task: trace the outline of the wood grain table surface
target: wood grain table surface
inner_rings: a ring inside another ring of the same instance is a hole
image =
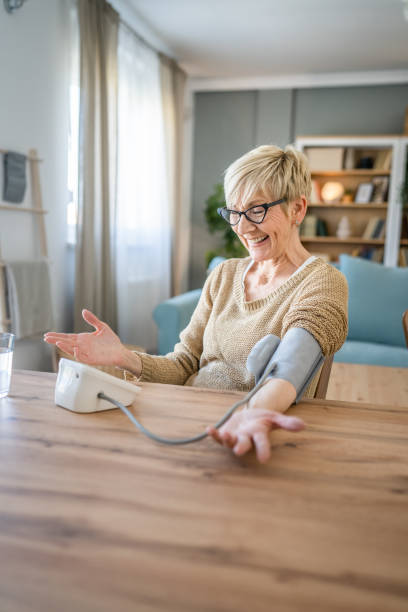
[[[274,432],[271,439],[272,457],[267,465],[258,464],[253,454],[238,459],[211,440],[183,447],[166,447],[145,439],[119,409],[93,414],[76,414],[55,406],[53,399],[56,375],[26,371],[14,371],[10,396],[0,401],[0,612],[197,612],[288,612],[304,610],[319,612],[406,612],[408,605],[408,409],[322,400],[305,401],[289,410],[307,421],[307,428],[300,433]],[[145,383],[132,409],[144,425],[166,436],[193,435],[218,419],[240,394]]]
[[[404,407],[408,409],[408,368],[398,368],[374,365],[342,363],[333,362],[326,398],[354,402],[368,402],[374,404],[381,404]]]

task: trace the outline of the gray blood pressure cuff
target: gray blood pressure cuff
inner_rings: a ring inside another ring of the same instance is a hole
[[[285,379],[296,388],[296,403],[299,401],[318,370],[322,366],[324,359],[320,346],[311,333],[301,328],[290,328],[281,341],[277,336],[269,334],[256,343],[247,358],[246,367],[255,377],[255,384],[269,371],[269,378]]]

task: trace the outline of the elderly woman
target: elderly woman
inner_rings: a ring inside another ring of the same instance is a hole
[[[199,302],[188,326],[180,335],[180,340],[173,352],[161,357],[129,351],[110,328],[89,311],[83,310],[83,318],[96,329],[93,333],[71,334],[47,333],[44,340],[56,345],[79,360],[92,365],[114,365],[127,371],[137,380],[235,390],[250,390],[273,354],[278,366],[250,401],[248,408],[238,412],[218,430],[207,429],[214,439],[240,455],[255,447],[259,461],[267,461],[270,455],[269,432],[276,427],[295,430],[304,427],[300,419],[283,414],[302,392],[307,397],[313,397],[319,373],[313,366],[322,364],[317,358],[332,355],[342,346],[347,334],[347,285],[344,277],[337,269],[307,251],[299,239],[299,226],[305,216],[311,189],[311,180],[306,158],[292,147],[260,146],[235,161],[227,170],[225,176],[225,192],[227,207],[219,211],[249,252],[248,258],[227,260],[216,267],[206,280]]]

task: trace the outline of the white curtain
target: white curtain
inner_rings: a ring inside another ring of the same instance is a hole
[[[116,270],[118,314],[118,333],[123,342],[139,345],[152,352],[156,347],[156,328],[152,318],[152,312],[155,306],[170,295],[171,266],[171,235],[169,190],[166,163],[166,145],[160,81],[160,66],[158,54],[150,49],[125,24],[120,24],[118,48],[118,164],[117,169]]]
[[[182,165],[183,155],[184,125],[185,121],[184,112],[184,101],[186,82],[186,74],[180,68],[175,61],[163,55],[160,55],[160,63],[162,98],[165,128],[168,180],[170,197],[170,215],[172,230],[172,284],[171,289],[172,295],[177,295],[187,290],[186,282],[189,258],[188,254],[190,238],[190,206],[184,201],[182,189],[183,169]]]
[[[82,320],[81,311],[86,307],[117,330],[117,314],[115,294],[114,238],[117,138],[117,56],[119,15],[105,0],[79,0],[78,9],[80,36],[80,97],[79,120],[79,186],[76,258],[76,269],[74,323],[76,331],[89,330],[89,326]]]

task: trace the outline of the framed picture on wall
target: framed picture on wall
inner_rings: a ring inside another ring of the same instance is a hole
[[[355,203],[369,203],[371,199],[373,193],[374,185],[371,182],[367,183],[359,183],[355,196]]]

